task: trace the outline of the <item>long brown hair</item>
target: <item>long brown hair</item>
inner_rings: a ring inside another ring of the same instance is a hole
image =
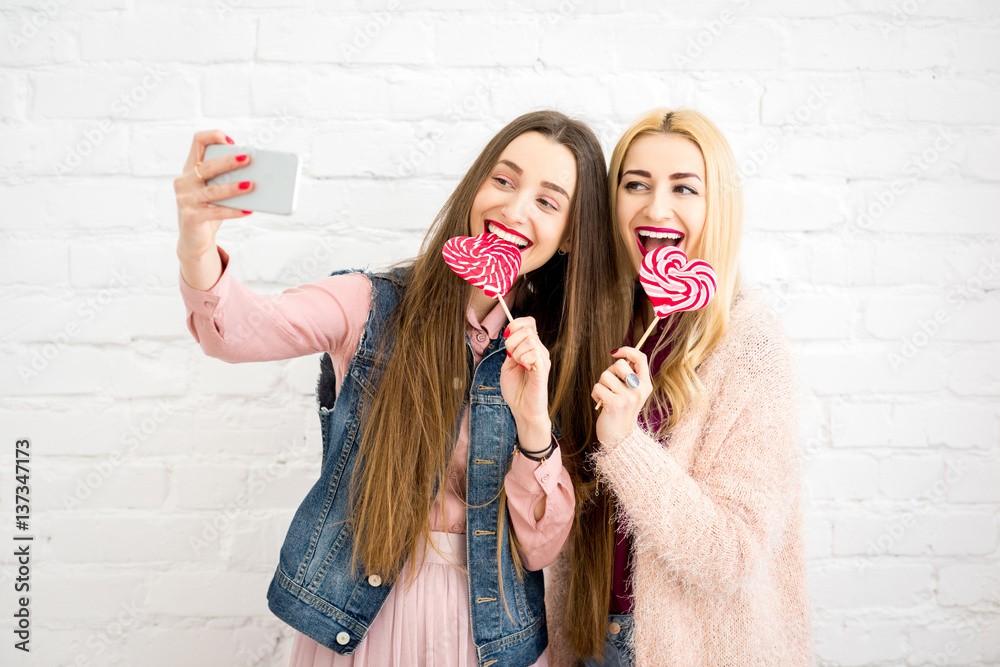
[[[604,157],[597,139],[587,125],[552,110],[527,113],[508,124],[483,149],[445,204],[426,237],[418,257],[402,267],[406,289],[390,321],[397,334],[379,385],[365,404],[359,466],[352,481],[354,507],[350,522],[356,536],[354,557],[360,558],[367,573],[377,573],[389,582],[396,580],[406,560],[429,533],[428,513],[436,489],[445,482],[463,400],[468,392],[465,328],[466,309],[473,287],[453,273],[442,259],[441,251],[448,238],[470,234],[470,212],[476,194],[510,142],[525,132],[536,132],[570,149],[576,161],[576,185],[568,212],[569,253],[555,256],[543,266],[521,277],[513,308],[536,319],[540,338],[550,351],[552,366],[549,383],[550,415],[561,429],[564,453],[589,451],[595,441],[595,417],[588,396],[608,361],[608,353],[619,345],[629,318],[631,286],[625,254],[611,250],[621,243],[611,224]]]
[[[668,344],[670,349],[653,381],[653,393],[642,411],[647,418],[652,411],[664,416],[655,435],[661,439],[678,423],[686,407],[702,395],[704,389],[695,371],[714,348],[725,331],[731,306],[739,287],[738,255],[742,231],[742,198],[739,176],[729,144],[715,125],[701,113],[693,110],[656,109],[645,114],[625,131],[613,150],[608,176],[608,185],[612,215],[614,219],[623,163],[628,150],[635,138],[650,134],[675,134],[689,139],[699,147],[704,159],[707,208],[702,241],[696,255],[714,267],[719,287],[713,300],[705,309],[674,314],[656,342],[651,357],[658,357]],[[570,551],[570,581],[567,593],[564,626],[573,650],[580,656],[602,657],[614,562],[615,520],[616,507],[611,493],[602,492],[578,508],[579,516]],[[630,263],[634,293],[633,341],[642,333],[642,307],[646,298],[635,280],[635,269]]]

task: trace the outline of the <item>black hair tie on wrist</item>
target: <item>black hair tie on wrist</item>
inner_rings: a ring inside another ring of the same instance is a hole
[[[553,432],[552,437],[552,442],[546,449],[536,453],[529,453],[523,450],[518,443],[516,446],[517,451],[527,459],[537,462],[544,462],[553,454],[558,443]]]

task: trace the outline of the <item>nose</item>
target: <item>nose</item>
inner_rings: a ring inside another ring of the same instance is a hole
[[[519,192],[513,194],[501,211],[509,223],[523,223],[527,221],[529,211],[532,200],[531,195],[526,192]]]
[[[669,190],[657,189],[649,201],[646,212],[647,216],[652,220],[669,220],[674,217],[673,198]]]

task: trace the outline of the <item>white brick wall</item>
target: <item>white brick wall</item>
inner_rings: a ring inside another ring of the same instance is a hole
[[[264,595],[287,523],[318,471],[320,446],[313,400],[316,357],[238,367],[204,357],[185,328],[177,289],[176,210],[172,187],[196,130],[220,127],[237,140],[298,152],[305,163],[299,211],[290,218],[259,214],[224,226],[220,234],[238,276],[260,291],[276,292],[346,266],[383,265],[414,254],[429,222],[475,153],[504,122],[532,108],[555,107],[590,121],[608,149],[633,117],[653,106],[696,106],[721,124],[737,154],[747,194],[746,281],[773,302],[794,341],[803,392],[802,441],[807,463],[807,534],[817,665],[1000,665],[1000,442],[997,437],[1000,376],[1000,13],[990,0],[828,0],[718,0],[690,3],[560,0],[471,3],[443,0],[128,2],[124,0],[11,0],[0,5],[0,278],[5,316],[0,324],[0,431],[6,439],[0,475],[0,617],[12,614],[13,439],[32,438],[32,653],[14,652],[9,633],[0,645],[3,665],[281,665],[291,648],[289,628],[268,613]]]

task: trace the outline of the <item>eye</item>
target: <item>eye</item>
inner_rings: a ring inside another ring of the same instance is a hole
[[[649,189],[647,185],[641,182],[635,181],[631,181],[624,184],[624,190],[632,192],[636,192]]]
[[[698,195],[698,192],[692,187],[688,185],[677,185],[674,190],[678,192],[686,192],[694,195]]]
[[[541,198],[535,200],[541,205],[548,208],[553,211],[558,211],[558,207],[554,203],[547,199]]]
[[[509,187],[513,184],[503,176],[495,176],[493,180],[498,183],[502,187]]]

